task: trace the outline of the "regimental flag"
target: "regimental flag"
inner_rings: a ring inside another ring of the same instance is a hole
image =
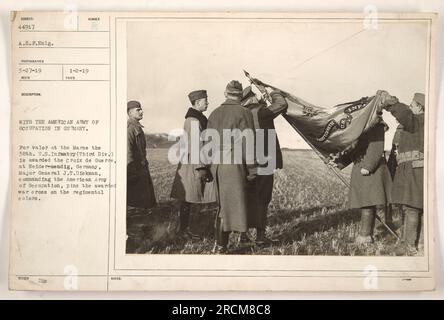
[[[257,82],[269,90],[280,90],[287,101],[288,105],[287,113],[284,116],[291,126],[304,136],[306,140],[326,157],[331,154],[336,154],[352,147],[359,137],[364,133],[382,120],[380,111],[385,103],[385,99],[390,96],[384,91],[378,91],[374,96],[368,97],[364,97],[358,100],[341,104],[328,108],[316,106],[297,97],[289,93],[259,81]]]

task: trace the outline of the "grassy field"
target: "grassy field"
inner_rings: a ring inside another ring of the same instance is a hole
[[[239,245],[236,240],[238,235],[234,234],[230,235],[230,254],[297,255],[393,255],[396,239],[391,235],[377,222],[375,230],[375,243],[364,246],[358,246],[353,242],[359,230],[359,212],[348,210],[346,204],[348,191],[336,176],[331,173],[312,151],[298,151],[284,150],[283,154],[284,160],[284,168],[276,173],[272,201],[269,207],[269,225],[266,230],[267,235],[278,240],[274,245],[260,247],[248,245]],[[176,167],[167,161],[167,149],[148,149],[151,172],[159,205],[149,214],[142,212],[127,218],[127,228],[128,234],[127,253],[159,253],[210,254],[214,245],[214,230],[215,205],[197,206],[193,208],[190,225],[191,231],[200,235],[202,240],[189,240],[177,236],[178,216],[179,204],[169,197]],[[395,210],[394,217],[394,224],[400,226],[400,214]],[[350,167],[342,173],[349,179]],[[383,213],[379,212],[380,217],[384,217]]]

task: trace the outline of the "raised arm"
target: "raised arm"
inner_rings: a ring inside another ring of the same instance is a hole
[[[245,139],[242,142],[242,146],[243,160],[245,161],[248,172],[248,179],[253,179],[257,172],[257,165],[255,147],[256,149],[256,139],[253,115],[250,110],[244,108],[242,118],[240,122],[239,128],[241,131],[248,130],[253,134],[253,141],[249,142],[253,144],[253,149],[247,147]],[[249,154],[251,150],[252,154]]]
[[[271,105],[266,108],[262,108],[258,111],[258,115],[259,121],[263,121],[272,120],[276,118],[278,116],[286,111],[288,107],[286,100],[283,96],[279,91],[274,91],[270,94],[271,96],[272,101]]]
[[[390,112],[404,128],[407,132],[413,133],[419,130],[420,126],[420,121],[418,116],[414,114],[408,106],[399,102],[395,104],[387,107],[386,106],[386,110]]]

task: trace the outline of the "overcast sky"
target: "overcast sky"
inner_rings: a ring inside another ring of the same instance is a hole
[[[227,83],[234,79],[241,81],[245,87],[249,84],[242,71],[246,69],[254,76],[316,105],[328,107],[372,95],[379,89],[383,89],[396,96],[403,102],[409,104],[414,92],[425,92],[427,69],[427,25],[423,23],[379,23],[377,30],[365,30],[362,23],[352,22],[286,22],[196,21],[192,22],[170,21],[157,22],[142,21],[127,23],[127,46],[128,100],[139,100],[144,107],[145,115],[142,121],[147,133],[167,133],[171,130],[182,127],[186,111],[190,105],[187,95],[191,90],[206,89],[209,96],[209,107],[207,116],[224,101],[223,93]],[[308,147],[283,118],[279,117],[274,123],[282,146],[293,148],[304,148]],[[386,134],[386,148],[390,148],[396,124],[390,115],[384,114],[391,130]]]

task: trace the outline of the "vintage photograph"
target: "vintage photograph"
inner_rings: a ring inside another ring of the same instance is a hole
[[[414,291],[434,289],[437,260],[436,181],[440,181],[436,167],[437,107],[437,13],[392,13],[367,10],[351,13],[305,12],[93,12],[12,12],[10,18],[12,51],[11,180],[9,287],[14,290],[193,291]]]
[[[126,22],[127,104],[116,107],[120,116],[127,119],[126,254],[146,254],[375,256],[424,256],[425,224],[430,214],[424,210],[425,117],[429,103],[429,25],[425,22],[353,19],[347,20],[324,19],[233,19],[228,23],[222,19],[196,19],[187,20],[131,21]]]

